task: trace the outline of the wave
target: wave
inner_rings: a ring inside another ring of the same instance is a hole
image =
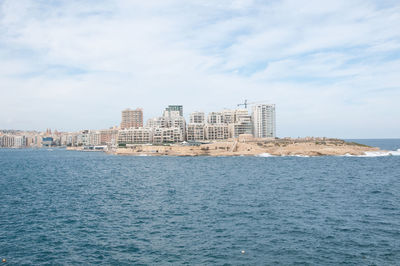
[[[374,157],[393,156],[400,156],[400,149],[396,149],[398,150],[390,151],[378,151],[364,152],[364,154],[362,155],[353,155],[349,154],[341,155],[336,155],[342,157]],[[255,156],[258,157],[314,157],[316,156],[300,155],[288,155],[278,156],[267,153],[263,153]]]
[[[378,151],[364,152],[364,155],[356,155],[346,154],[342,156],[351,157],[376,157],[393,156],[400,156],[400,149],[398,149],[394,151]]]
[[[274,155],[272,155],[268,153],[263,153],[255,156],[260,157],[277,157]]]
[[[261,153],[263,154],[255,155],[257,157],[311,157],[313,156],[303,155],[278,155],[280,156],[270,154],[268,153]]]

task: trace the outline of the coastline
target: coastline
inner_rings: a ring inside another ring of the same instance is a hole
[[[353,142],[345,142],[344,140],[336,139],[315,138],[305,139],[256,139],[243,137],[245,138],[232,139],[223,141],[216,141],[211,143],[196,145],[181,144],[159,145],[154,145],[138,144],[123,148],[117,148],[113,150],[107,151],[107,153],[117,155],[150,156],[210,156],[214,157],[223,156],[259,156],[263,157],[276,156],[303,156],[307,157],[312,156],[362,156],[368,153],[381,152],[385,152],[377,148],[364,145]]]

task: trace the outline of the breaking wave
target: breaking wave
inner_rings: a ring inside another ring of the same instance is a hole
[[[347,154],[343,156],[356,157],[375,157],[392,156],[400,156],[400,149],[395,150],[397,151],[377,151],[365,152],[364,155],[353,155]]]
[[[339,155],[337,156],[352,157],[374,157],[393,156],[400,156],[400,149],[398,149],[394,151],[377,151],[365,152],[364,155],[350,155],[352,154]],[[290,155],[278,156],[267,153],[263,153],[255,156],[260,157],[314,157],[316,156],[300,155]]]
[[[263,153],[255,156],[260,157],[277,157],[274,155],[272,155],[268,153]]]

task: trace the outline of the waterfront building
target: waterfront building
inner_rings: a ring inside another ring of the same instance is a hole
[[[169,128],[157,128],[153,129],[153,143],[158,144],[169,143],[173,143],[180,142],[184,141],[184,137],[181,129],[177,127],[173,127]]]
[[[77,136],[77,146],[89,146],[89,130],[84,130],[80,132]]]
[[[204,112],[194,112],[190,114],[190,123],[193,124],[204,124],[205,122],[205,116]]]
[[[189,123],[187,128],[187,132],[186,137],[187,135],[187,141],[201,141],[205,140],[205,124],[195,123]]]
[[[223,123],[222,114],[219,112],[212,112],[208,114],[208,116],[207,120],[208,124],[219,124]]]
[[[251,123],[251,114],[250,116],[247,109],[237,109],[234,114],[235,116],[234,122],[236,123],[240,123],[242,122],[247,123]]]
[[[17,148],[21,148],[26,147],[26,137],[24,136],[14,136],[14,147]]]
[[[233,123],[229,123],[229,136],[233,138],[236,138],[240,136],[238,135],[245,134],[253,134],[253,128],[251,116],[248,112],[247,109],[238,109],[231,112],[229,114],[229,118],[231,122],[232,116],[233,114]]]
[[[162,116],[164,117],[159,117],[148,119],[147,124],[146,126],[150,128],[167,128],[169,125],[169,119],[170,118]]]
[[[53,137],[43,137],[42,140],[42,146],[47,147],[51,147],[53,144]]]
[[[253,126],[251,122],[236,122],[238,123],[229,124],[229,136],[233,138],[236,138],[243,134],[253,134]]]
[[[221,140],[228,139],[229,137],[228,125],[226,124],[207,124],[205,127],[205,136],[207,140]]]
[[[228,124],[234,123],[235,121],[235,110],[224,110],[221,112],[222,118],[222,122]]]
[[[143,110],[140,108],[138,108],[134,110],[128,109],[126,109],[122,111],[122,116],[121,129],[129,128],[134,127],[134,128],[143,127]]]
[[[38,147],[38,148],[42,147],[42,136],[40,135],[35,135],[33,140],[34,144],[34,146]]]
[[[15,143],[15,139],[13,135],[3,135],[2,137],[1,135],[2,142],[1,140],[2,146],[2,147],[6,148],[10,148],[14,147]]]
[[[254,137],[259,138],[277,137],[276,136],[275,111],[275,104],[261,104],[253,106],[253,114],[252,114]]]
[[[131,128],[127,129],[119,130],[117,140],[118,138],[118,145],[135,144],[143,144],[152,143],[153,141],[153,134],[152,129],[148,128]]]
[[[117,141],[118,135],[118,130],[114,129],[103,129],[105,130],[100,130],[100,145],[115,145]]]
[[[165,110],[163,114],[164,117],[170,117],[179,116],[183,116],[183,106],[181,105],[169,105]]]
[[[172,128],[175,127],[180,128],[182,132],[183,136],[184,140],[185,139],[186,133],[186,122],[184,118],[185,117],[179,116],[175,116],[177,117],[171,117],[169,121],[168,122],[168,127]]]
[[[100,133],[99,131],[91,131],[88,135],[88,142],[87,142],[89,146],[97,146],[101,144],[100,139],[101,134]]]

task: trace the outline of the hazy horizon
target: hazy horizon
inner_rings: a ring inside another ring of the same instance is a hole
[[[143,107],[145,122],[148,118],[160,116],[167,105],[178,104],[183,105],[185,118],[193,111],[209,112],[235,108],[246,99],[250,102],[263,101],[276,104],[277,137],[320,136],[346,138],[400,138],[400,133],[400,27],[400,1],[349,1],[341,0],[329,2],[311,1],[221,1],[215,2],[170,0],[162,1],[52,1],[6,0],[0,2],[0,90],[2,97],[0,108],[0,129],[33,130],[44,131],[48,128],[66,131],[108,128],[121,123],[121,111],[126,108]]]

